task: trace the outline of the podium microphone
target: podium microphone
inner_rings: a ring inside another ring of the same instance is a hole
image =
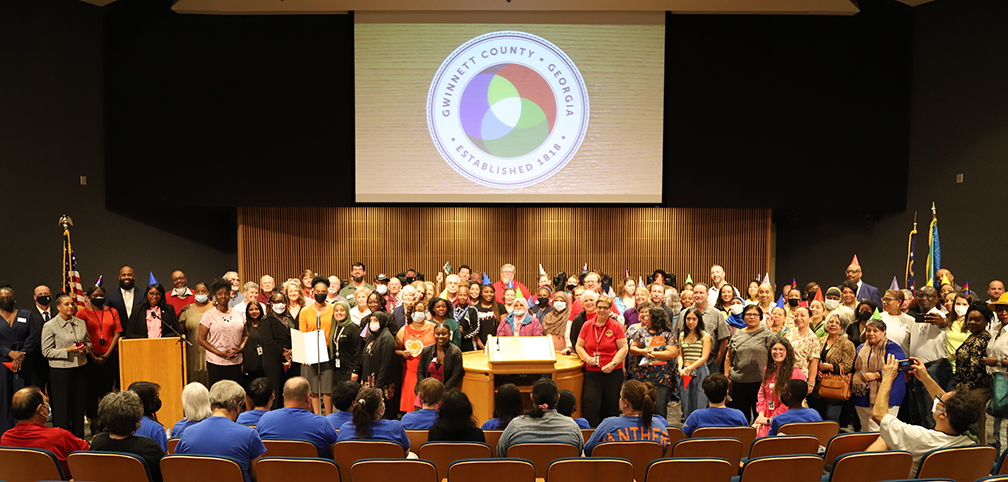
[[[194,345],[189,341],[180,333],[170,325],[165,322],[160,316],[154,315],[158,318],[162,325],[167,327],[184,342],[190,347]]]

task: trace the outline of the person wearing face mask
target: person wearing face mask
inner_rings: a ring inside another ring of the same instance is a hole
[[[26,379],[26,385],[36,385],[44,391],[48,389],[49,373],[48,360],[41,354],[41,334],[43,325],[57,314],[55,307],[51,305],[51,289],[44,285],[40,285],[35,288],[33,293],[34,303],[34,309],[30,309],[31,315],[30,320],[34,349],[26,352],[28,364],[31,369],[32,378],[30,382]]]
[[[184,273],[180,269],[171,273],[171,279],[173,287],[172,291],[168,293],[166,302],[175,309],[176,316],[180,315],[186,306],[194,302],[194,294],[187,286],[187,279]]]
[[[737,330],[743,329],[747,326],[742,316],[745,305],[744,301],[740,296],[736,295],[730,302],[725,320],[729,333],[729,338],[734,335]]]
[[[857,305],[857,309],[854,316],[855,320],[848,325],[846,331],[847,336],[855,345],[859,346],[867,341],[866,329],[868,321],[872,318],[877,308],[871,300],[865,300]]]
[[[59,315],[43,325],[42,344],[42,353],[49,359],[51,379],[51,393],[53,397],[53,425],[67,429],[76,436],[81,437],[85,434],[83,424],[87,385],[86,367],[91,348],[91,342],[85,322],[75,316],[76,308],[73,297],[62,293],[56,300]]]
[[[123,334],[117,312],[105,306],[105,290],[99,286],[93,286],[87,291],[86,295],[89,301],[88,305],[78,310],[77,317],[85,321],[91,340],[95,340],[92,349],[94,363],[88,364],[88,389],[85,413],[95,426],[98,421],[98,400],[107,393],[113,391],[119,379],[119,364],[116,352],[119,338]]]
[[[260,336],[263,346],[263,369],[265,376],[270,382],[271,386],[280,387],[291,377],[301,375],[301,364],[292,361],[291,340],[290,329],[300,330],[298,322],[289,311],[287,299],[283,293],[275,291],[268,301],[268,312],[260,326]],[[273,409],[281,408],[283,403],[281,397],[276,397],[273,402]]]
[[[12,289],[6,285],[0,285],[0,316],[4,320],[0,320],[0,362],[10,363],[12,368],[0,367],[0,433],[14,426],[14,420],[7,410],[7,403],[15,392],[24,387],[26,381],[31,379],[31,369],[27,363],[27,353],[35,350],[34,341],[33,325],[29,322],[31,315],[29,311],[15,309],[16,300]]]
[[[534,316],[530,314],[526,300],[520,298],[515,301],[513,310],[498,327],[496,335],[501,337],[506,336],[543,336],[543,330],[541,324]]]
[[[387,407],[382,416],[387,420],[397,420],[402,378],[402,357],[396,355],[396,342],[395,337],[390,330],[394,323],[392,318],[388,313],[380,312],[367,315],[363,321],[367,329],[367,335],[362,350],[361,381],[363,387],[377,389],[382,405]],[[343,436],[343,428],[340,428],[341,441]],[[357,411],[355,407],[355,421]]]
[[[391,281],[386,274],[382,273],[374,279],[375,291],[385,298],[385,304],[388,308],[388,311],[391,311],[397,303],[396,297],[391,293],[390,286]]]
[[[10,405],[10,413],[17,422],[16,426],[4,432],[0,438],[0,445],[7,447],[19,447],[45,449],[53,453],[61,465],[66,476],[70,478],[71,474],[67,462],[67,457],[71,452],[89,449],[89,444],[66,430],[58,427],[48,428],[46,424],[52,413],[48,398],[38,387],[30,386],[19,390],[13,394]]]
[[[160,410],[162,403],[159,395],[161,387],[155,383],[144,381],[138,381],[130,384],[128,390],[136,393],[139,397],[143,405],[143,416],[140,422],[140,426],[135,430],[134,435],[146,436],[155,440],[160,446],[162,450],[167,451],[167,440],[166,433],[163,426],[158,422],[156,413]]]
[[[399,410],[406,413],[412,412],[417,405],[414,399],[415,389],[417,382],[417,370],[422,349],[435,343],[434,330],[436,324],[426,321],[426,313],[422,313],[423,304],[414,304],[411,316],[411,322],[399,330],[396,336],[396,354],[406,361],[401,384],[403,395],[400,399]]]
[[[841,304],[842,294],[840,288],[835,287],[831,287],[826,290],[824,305],[827,311],[827,312],[840,311],[842,316],[846,317],[847,319],[854,320],[854,314],[853,310]]]
[[[967,313],[972,303],[972,298],[969,294],[955,293],[950,293],[948,298],[952,301],[948,305],[948,319],[949,327],[946,333],[946,337],[949,362],[954,373],[957,369],[957,363],[956,352],[970,335],[970,331],[966,328],[967,320]]]
[[[321,276],[316,276],[312,281],[314,302],[303,308],[299,313],[298,320],[299,331],[306,333],[318,330],[323,330],[326,346],[319,348],[327,350],[332,339],[334,305],[330,304],[326,301],[330,284],[328,278]],[[313,412],[325,416],[331,412],[331,394],[334,384],[334,364],[329,362],[323,362],[314,364],[303,364],[301,368],[301,376],[308,380],[311,390]],[[324,405],[323,412],[319,412],[319,398],[321,394]]]
[[[546,286],[542,286],[537,289],[536,297],[529,300],[530,306],[529,304],[530,313],[541,323],[545,314],[552,310],[549,306],[551,299],[551,290]]]
[[[559,291],[553,295],[553,302],[549,312],[545,313],[542,320],[543,333],[548,336],[552,336],[555,349],[562,351],[566,348],[566,342],[564,336],[569,324],[568,318],[569,302],[568,293],[563,291]]]
[[[794,319],[795,313],[800,306],[807,306],[802,303],[801,295],[801,291],[796,288],[790,289],[787,294],[787,306],[789,318]]]
[[[204,314],[214,308],[207,283],[201,282],[193,286],[194,302],[186,306],[179,317],[179,324],[188,340],[198,340],[200,322]],[[198,382],[208,385],[209,381],[207,373],[206,358],[206,349],[195,342],[192,347],[187,347],[186,352],[187,376],[187,383]]]

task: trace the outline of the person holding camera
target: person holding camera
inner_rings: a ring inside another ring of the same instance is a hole
[[[944,389],[948,387],[952,380],[952,368],[948,359],[947,336],[947,317],[940,304],[937,290],[931,286],[923,286],[916,291],[916,309],[912,305],[907,314],[914,318],[914,323],[910,328],[909,355],[920,360],[933,380]],[[931,413],[932,397],[929,397],[926,389],[919,380],[914,382],[911,410],[913,420],[920,420],[921,425],[928,428],[935,428],[935,421]]]
[[[928,396],[933,400],[931,409],[936,428],[931,429],[902,422],[892,413],[886,400],[890,400],[890,391],[896,380],[903,380],[904,376],[899,370],[900,362],[896,356],[889,354],[881,370],[882,375],[877,387],[876,402],[872,411],[872,422],[880,427],[880,437],[868,447],[865,451],[905,450],[912,454],[912,463],[908,477],[914,476],[924,455],[932,450],[938,449],[973,445],[974,441],[965,434],[969,426],[979,418],[984,406],[969,391],[961,390],[946,392],[930,376],[926,366],[919,359],[910,357],[908,370],[927,390]]]

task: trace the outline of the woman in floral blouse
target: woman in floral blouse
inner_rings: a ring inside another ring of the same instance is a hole
[[[631,358],[626,365],[633,379],[643,382],[651,382],[657,389],[658,394],[654,413],[666,417],[669,398],[673,381],[673,372],[678,354],[678,342],[672,334],[668,318],[664,310],[659,305],[645,304],[640,314],[639,323],[630,327],[627,337]]]
[[[808,384],[809,394],[814,389],[814,382],[817,378],[818,365],[820,360],[820,349],[818,337],[810,327],[810,313],[807,307],[799,307],[795,309],[794,329],[788,332],[787,337],[795,352],[795,367],[801,369],[806,379],[813,382]]]
[[[976,397],[981,400],[984,406],[992,399],[992,379],[986,368],[985,358],[987,353],[987,346],[992,336],[985,330],[992,318],[992,311],[981,303],[974,303],[969,309],[966,315],[966,321],[962,328],[971,334],[955,352],[956,363],[955,382],[962,389],[968,389]],[[979,441],[980,445],[986,445],[985,410],[983,410],[977,424],[980,428]]]

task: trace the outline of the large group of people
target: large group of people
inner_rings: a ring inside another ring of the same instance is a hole
[[[253,461],[263,453],[261,438],[310,439],[326,457],[336,440],[383,437],[411,449],[403,429],[426,429],[441,440],[484,440],[481,428],[503,430],[498,454],[517,442],[555,440],[583,446],[587,455],[597,443],[634,437],[668,444],[665,427],[679,424],[687,434],[701,426],[753,425],[760,435],[774,434],[787,421],[833,420],[856,431],[881,431],[880,443],[888,447],[959,445],[974,441],[1008,449],[1004,420],[1008,407],[993,406],[995,380],[1007,372],[1008,297],[1000,280],[989,282],[987,302],[956,285],[950,271],[941,269],[939,286],[879,290],[861,280],[862,269],[854,262],[839,286],[785,285],[777,302],[768,279],[750,281],[742,291],[731,285],[722,266],[711,267],[711,282],[676,285],[673,277],[658,269],[644,283],[627,276],[621,282],[587,269],[578,276],[540,276],[533,291],[515,279],[515,266],[506,263],[495,283],[464,265],[455,273],[439,273],[432,282],[412,268],[392,277],[381,274],[368,281],[364,264],[352,263],[348,281],[307,270],[279,284],[270,275],[244,285],[233,270],[216,280],[189,287],[182,271],[173,272],[170,292],[157,283],[138,290],[132,268],[122,267],[116,287],[91,286],[82,307],[69,295],[38,286],[30,309],[19,309],[10,286],[0,286],[0,374],[0,430],[5,444],[39,431],[48,418],[68,450],[80,449],[89,422],[93,450],[125,450],[153,458],[154,446],[135,437],[150,437],[163,454],[167,437],[155,414],[161,405],[158,385],[144,381],[118,388],[118,364],[143,362],[118,358],[118,339],[183,336],[194,343],[185,360],[189,381],[182,394],[185,419],[171,428],[182,452],[230,455],[242,460],[247,479],[254,476]],[[521,391],[513,384],[498,386],[492,420],[472,420],[472,406],[461,389],[463,352],[484,350],[490,336],[550,336],[558,352],[581,359],[585,376],[582,394],[564,393],[551,380],[530,378],[532,411],[524,411]],[[301,364],[293,360],[291,331],[320,333],[327,361]],[[682,418],[669,421],[669,401],[680,401]],[[584,426],[598,429],[586,443],[578,429]],[[584,419],[571,418],[577,399]]]

